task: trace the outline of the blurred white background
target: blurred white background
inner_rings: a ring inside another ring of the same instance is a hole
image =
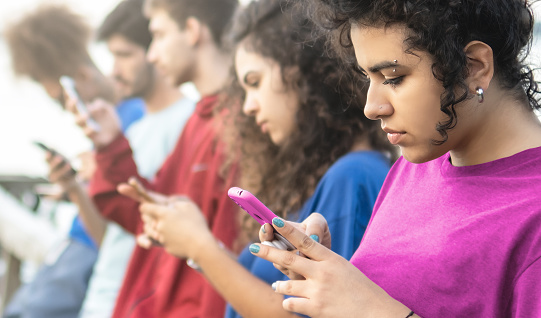
[[[15,79],[11,70],[9,56],[2,38],[0,36],[0,175],[15,175],[44,176],[47,170],[44,161],[44,153],[33,145],[32,141],[37,140],[42,141],[63,153],[69,158],[73,158],[80,152],[90,149],[91,145],[74,124],[71,115],[61,111],[60,107],[50,100],[41,88],[27,79]],[[120,0],[65,0],[54,2],[67,3],[77,12],[85,16],[91,25],[97,27],[108,12],[114,8]],[[0,34],[7,23],[35,7],[44,0],[23,0],[11,1],[1,0],[0,5]],[[111,58],[103,44],[92,44],[91,49],[92,55],[103,72],[108,74],[111,68]],[[538,22],[536,39],[531,60],[537,67],[541,66],[541,29]],[[537,19],[541,22],[541,5],[539,2],[536,8]],[[243,0],[244,4],[251,0]]]

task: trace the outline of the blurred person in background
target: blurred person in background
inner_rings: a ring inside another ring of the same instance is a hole
[[[236,214],[235,204],[227,197],[227,190],[235,181],[235,168],[221,172],[224,155],[223,145],[219,143],[220,121],[214,114],[220,91],[228,78],[231,55],[222,47],[221,36],[237,5],[237,0],[156,0],[145,3],[153,39],[147,58],[163,73],[170,84],[177,86],[187,82],[193,82],[202,97],[187,124],[172,153],[163,165],[153,181],[146,180],[138,173],[128,141],[121,133],[110,106],[102,102],[89,105],[90,114],[102,128],[97,131],[86,125],[86,116],[79,115],[77,120],[94,143],[96,149],[97,172],[91,182],[91,193],[101,213],[135,235],[141,233],[143,224],[138,209],[140,203],[117,193],[117,186],[136,175],[148,188],[168,196],[183,195],[191,198],[201,208],[214,235],[228,247],[232,245],[237,236]],[[136,247],[129,264],[125,279],[112,317],[224,317],[225,302],[199,272],[189,267],[186,261],[167,254],[161,247],[154,247],[149,250]],[[165,203],[170,199],[155,195],[156,200]],[[134,191],[132,187],[125,184],[124,188]],[[72,109],[73,99],[67,103]]]
[[[64,93],[59,82],[60,76],[68,76],[74,79],[76,88],[85,103],[100,97],[116,103],[114,87],[110,79],[102,74],[91,59],[87,49],[92,32],[82,17],[74,13],[63,5],[43,5],[6,28],[5,37],[12,57],[13,69],[16,75],[29,77],[41,85],[50,97],[64,104]],[[5,317],[77,317],[87,290],[87,286],[97,255],[97,247],[100,241],[100,233],[88,233],[83,226],[80,218],[76,217],[73,221],[69,236],[54,252],[48,260],[40,269],[31,283],[21,287],[5,311]],[[117,108],[120,126],[125,128],[142,116],[144,111],[142,103],[136,101],[121,105]],[[80,206],[87,206],[94,216],[99,216],[89,199],[85,201],[73,201]],[[91,220],[104,226],[105,221],[97,217]],[[30,224],[24,223],[12,225],[23,229]],[[61,158],[64,167],[70,167],[65,158]],[[93,171],[85,171],[84,175],[92,175]]]
[[[141,98],[145,101],[146,114],[128,128],[125,134],[133,151],[133,155],[140,175],[151,180],[175,144],[186,122],[194,110],[195,103],[185,98],[177,88],[167,82],[158,70],[145,59],[152,37],[148,28],[149,20],[143,16],[143,0],[124,0],[105,19],[97,33],[98,40],[105,41],[114,58],[114,64],[112,76],[121,99]],[[102,241],[85,300],[80,314],[80,318],[99,317],[111,317],[129,259],[132,253],[135,242],[133,235],[125,231],[114,222],[109,222]],[[69,168],[56,169],[57,160],[51,160],[51,171],[57,171],[54,180],[64,180],[60,183],[77,182],[69,173]],[[82,195],[87,196],[86,192],[72,190],[73,195]]]

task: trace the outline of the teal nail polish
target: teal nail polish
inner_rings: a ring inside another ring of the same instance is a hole
[[[260,250],[260,247],[259,246],[255,244],[251,244],[249,248],[250,252],[255,253],[253,254],[257,254]]]
[[[266,233],[264,224],[261,228],[261,230],[265,235]]]
[[[319,243],[319,236],[314,234],[309,236],[311,237],[309,238],[311,238],[315,241]]]
[[[277,217],[274,217],[272,221],[274,225],[275,225],[280,228],[284,227],[285,225],[284,221],[281,219]]]

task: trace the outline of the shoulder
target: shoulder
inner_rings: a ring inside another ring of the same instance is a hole
[[[322,181],[327,182],[343,182],[349,180],[365,180],[366,178],[377,177],[377,178],[384,177],[388,172],[390,167],[388,159],[381,153],[374,151],[360,151],[356,152],[352,152],[345,155],[338,160],[331,166],[323,177]]]

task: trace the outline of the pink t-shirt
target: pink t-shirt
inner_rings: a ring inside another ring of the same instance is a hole
[[[422,317],[541,317],[541,147],[521,152],[510,157],[479,165],[463,167],[453,167],[450,163],[448,154],[424,164],[412,164],[401,158],[391,169],[374,208],[374,212],[363,240],[350,261],[359,269],[394,298],[406,305]]]

